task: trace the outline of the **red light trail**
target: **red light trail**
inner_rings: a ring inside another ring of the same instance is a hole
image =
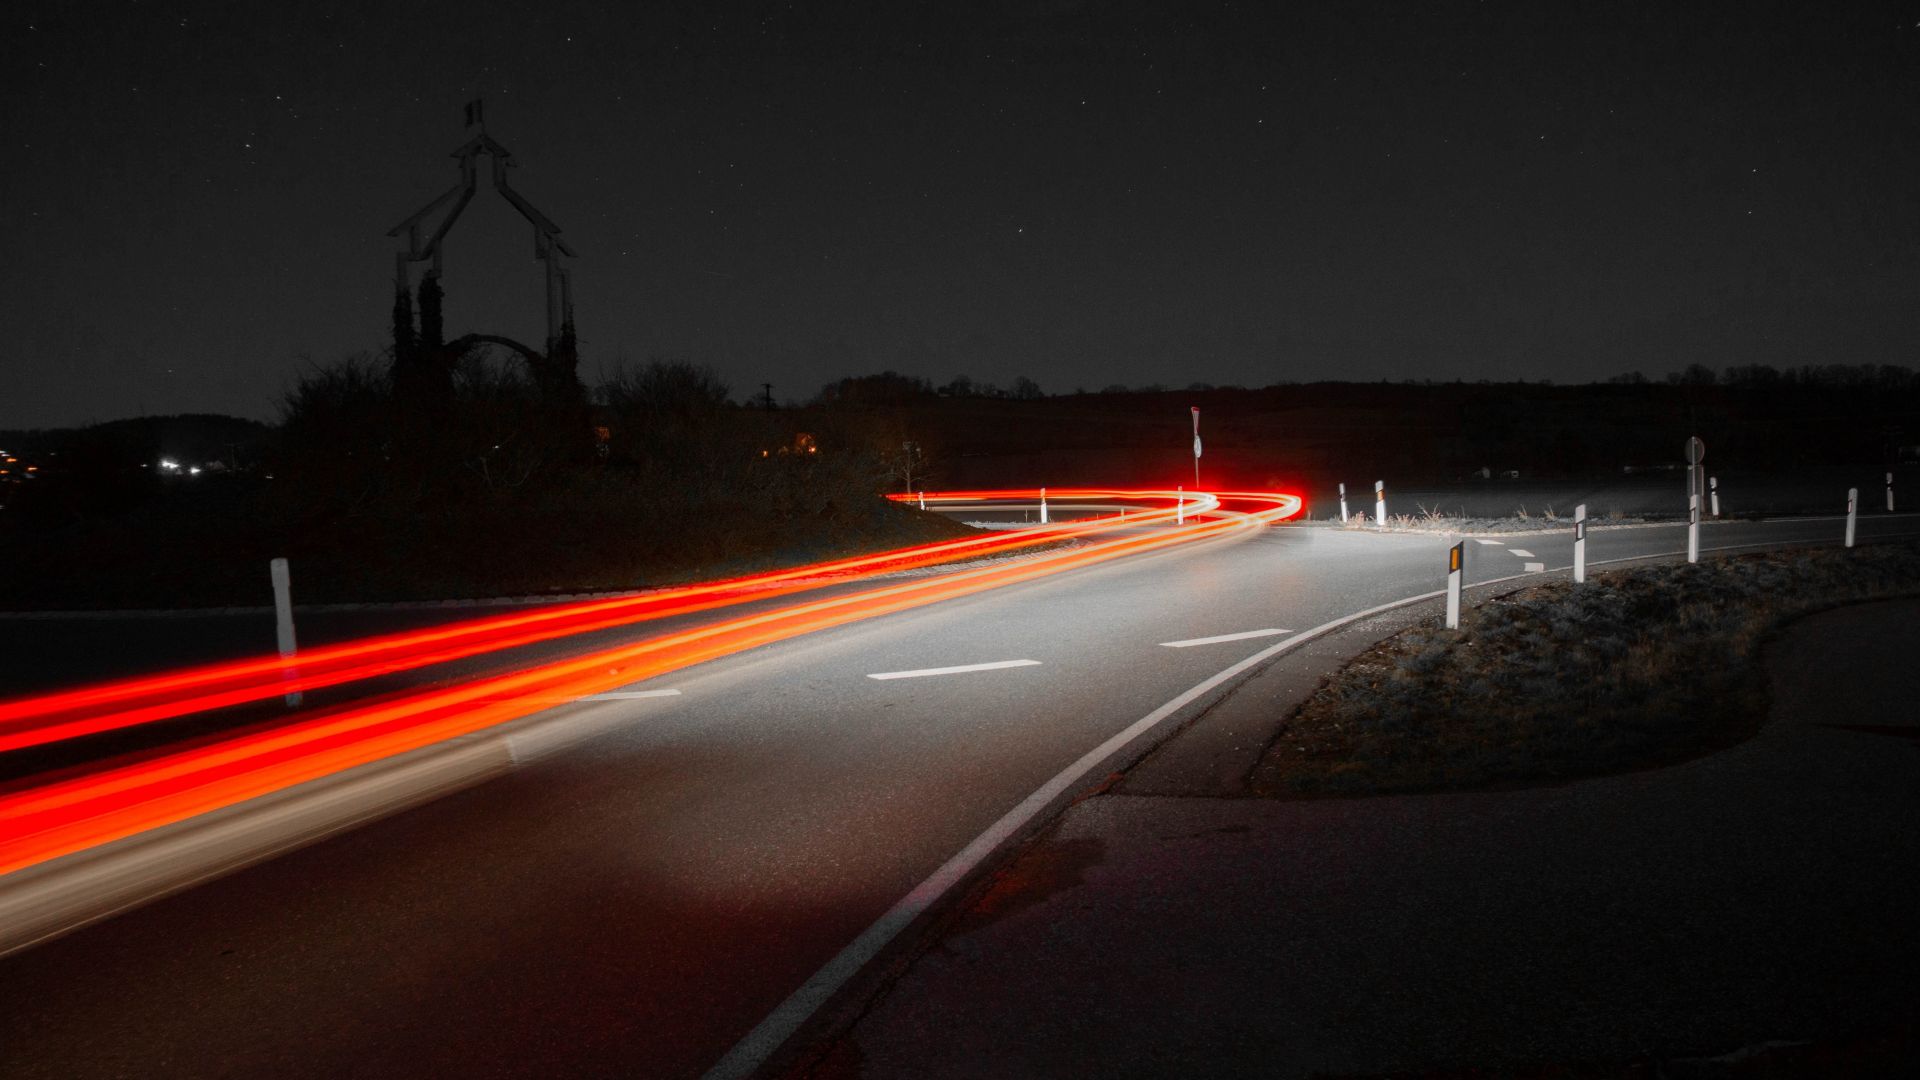
[[[1296,515],[1302,506],[1296,496],[1258,493],[1187,494],[1186,525],[1173,527],[1175,492],[1056,488],[1048,497],[1062,504],[1087,498],[1154,505],[1126,519],[1097,518],[912,548],[641,596],[588,602],[331,646],[283,664],[278,657],[199,668],[28,699],[0,705],[0,734],[13,746],[32,745],[282,694],[289,689],[332,685],[572,634],[794,593],[828,584],[869,581],[869,587],[745,614],[495,676],[331,708],[127,764],[116,763],[0,796],[0,875],[535,713],[564,701],[603,692],[764,644],[1085,566],[1252,529]],[[1080,546],[920,578],[872,582],[886,572],[1111,533]],[[1035,490],[928,494],[929,505],[1036,498]],[[1253,510],[1227,510],[1221,502],[1252,503]]]
[[[273,655],[114,682],[0,704],[0,752],[431,666],[568,636],[718,608],[919,567],[993,555],[1099,533],[1112,525],[1096,520],[939,542],[779,571],[632,596],[590,600],[310,649],[290,660]],[[1019,498],[1024,492],[963,492],[936,497],[941,501],[978,501],[985,498]],[[1117,497],[1119,492],[1087,491],[1081,497]]]

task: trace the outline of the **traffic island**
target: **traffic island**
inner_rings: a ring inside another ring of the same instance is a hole
[[[1920,547],[1894,546],[1749,555],[1693,564],[1642,566],[1597,575],[1584,586],[1561,580],[1508,593],[1466,610],[1456,631],[1427,618],[1373,645],[1326,679],[1275,728],[1248,781],[1248,794],[1289,798],[1486,789],[1555,782],[1670,764],[1724,748],[1752,735],[1766,715],[1768,700],[1759,654],[1770,634],[1792,619],[1839,604],[1920,594]]]

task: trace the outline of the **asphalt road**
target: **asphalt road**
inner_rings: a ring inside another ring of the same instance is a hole
[[[0,960],[0,1076],[699,1076],[848,942],[996,819],[1094,746],[1188,688],[1277,640],[1272,634],[1176,648],[1163,643],[1266,630],[1296,631],[1439,586],[1447,541],[1439,536],[1354,534],[1335,529],[1282,527],[1035,581],[794,639],[686,670],[634,689],[673,688],[675,697],[563,706],[594,734],[480,784]],[[1570,535],[1512,536],[1471,546],[1470,582],[1569,564]],[[1708,549],[1837,541],[1840,521],[1720,524],[1706,530]],[[1683,551],[1684,528],[1606,529],[1595,523],[1591,562]],[[1861,540],[1920,532],[1920,519],[1864,517]],[[881,680],[871,675],[1015,660],[1031,665]]]

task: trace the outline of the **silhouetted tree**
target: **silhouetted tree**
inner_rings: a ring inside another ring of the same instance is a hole
[[[877,374],[846,378],[824,386],[816,399],[820,404],[863,405],[896,405],[933,395],[934,391],[926,380],[887,370]]]

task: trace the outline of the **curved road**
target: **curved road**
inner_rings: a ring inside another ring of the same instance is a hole
[[[1000,817],[1093,747],[1200,682],[1297,631],[1439,586],[1447,543],[1443,537],[1281,526],[1034,580],[764,646],[629,688],[679,694],[561,706],[491,779],[0,960],[0,1074],[7,1076],[702,1075],[871,923]],[[1572,537],[1558,533],[1470,544],[1470,582],[1569,564]],[[1707,550],[1838,541],[1839,520],[1712,525]],[[1592,563],[1681,552],[1685,529],[1594,526]],[[1920,532],[1920,519],[1880,515],[1861,519],[1862,542]],[[1209,702],[1205,694],[1156,729],[1161,736]]]

